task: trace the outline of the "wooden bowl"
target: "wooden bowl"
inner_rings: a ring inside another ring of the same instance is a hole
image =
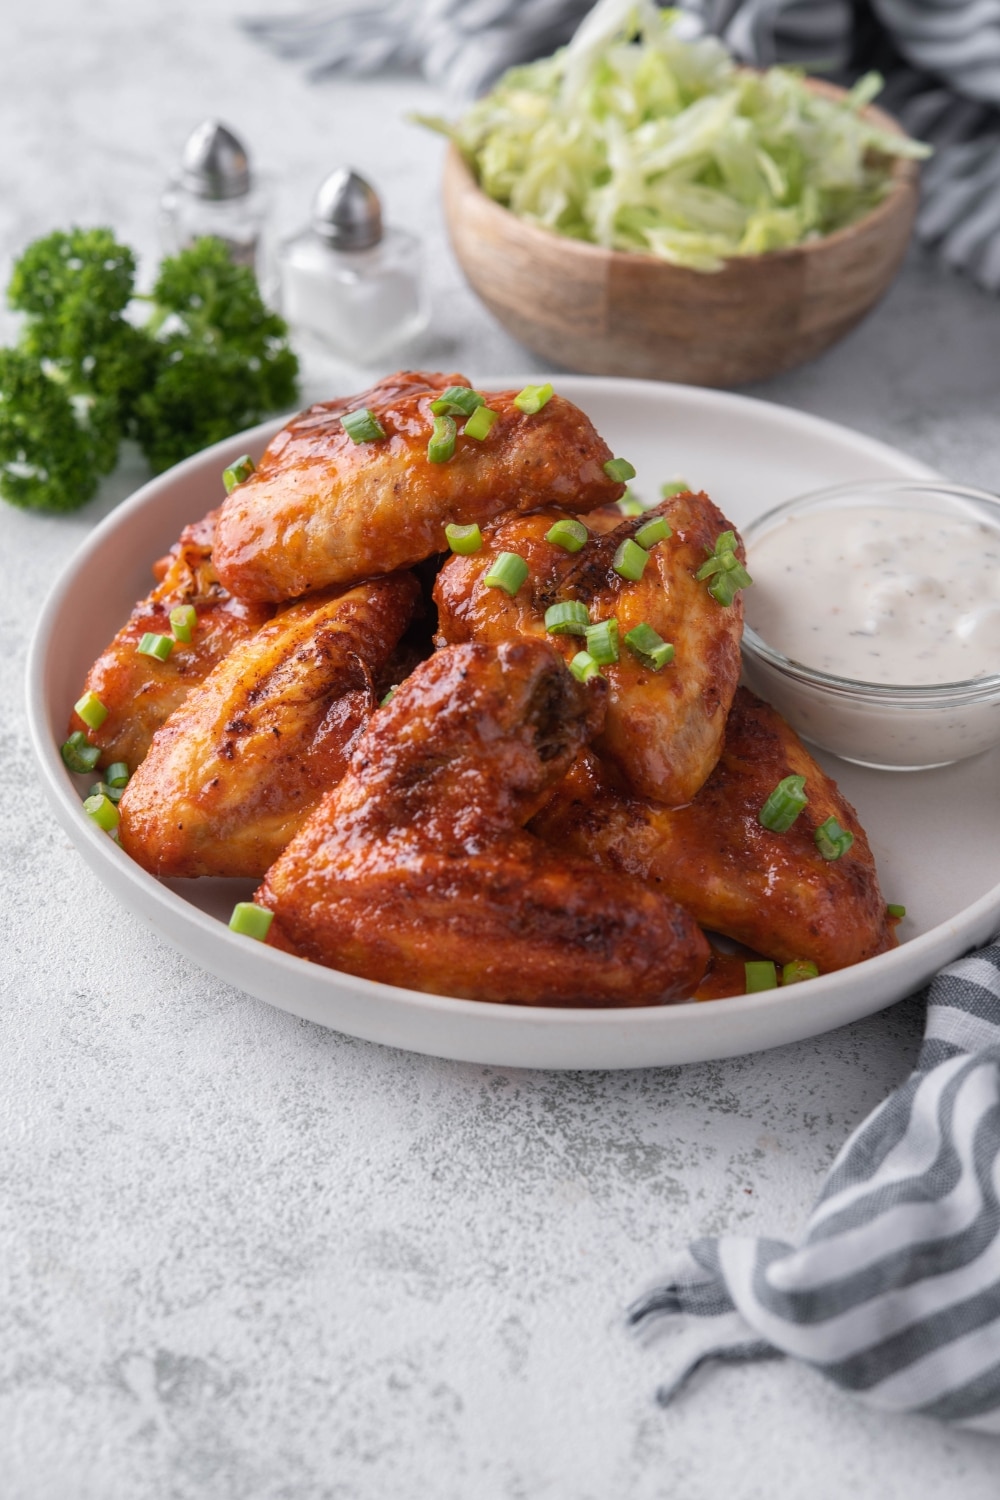
[[[901,157],[894,160],[890,192],[869,214],[835,233],[791,249],[728,260],[721,272],[703,273],[672,265],[651,255],[614,251],[559,235],[522,220],[483,193],[454,145],[447,156],[443,186],[445,215],[454,251],[469,284],[503,326],[535,353],[570,370],[728,387],[772,376],[815,357],[854,327],[886,292],[901,263],[911,234],[918,198],[918,163]],[[882,129],[903,133],[886,113],[870,107],[866,115]],[[813,80],[810,86],[830,98],[844,97],[841,89]]]

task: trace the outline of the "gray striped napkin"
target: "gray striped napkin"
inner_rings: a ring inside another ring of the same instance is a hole
[[[1000,944],[1000,939],[943,971],[930,986],[924,1043],[914,1073],[851,1136],[835,1161],[798,1248],[780,1240],[727,1237],[699,1240],[669,1263],[662,1282],[630,1309],[629,1322],[641,1330],[679,1312],[704,1320],[704,1339],[657,1396],[666,1405],[703,1363],[786,1355],[799,1359],[876,1409],[928,1415],[959,1426],[1000,1434]]]

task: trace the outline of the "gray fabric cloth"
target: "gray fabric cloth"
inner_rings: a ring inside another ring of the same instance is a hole
[[[681,7],[701,27],[722,37],[739,60],[758,65],[797,63],[847,82],[873,67],[883,72],[888,84],[880,102],[914,135],[933,144],[936,153],[923,176],[923,202],[916,233],[927,244],[938,248],[946,265],[966,272],[992,293],[1000,292],[1000,0],[734,0],[681,0]],[[335,0],[294,16],[246,19],[245,27],[280,55],[307,63],[311,77],[340,72],[363,73],[415,66],[459,99],[482,93],[508,66],[547,54],[568,40],[590,6],[585,0]]]
[[[835,1161],[798,1247],[778,1240],[729,1237],[701,1240],[673,1258],[659,1284],[633,1307],[630,1320],[641,1329],[686,1313],[703,1325],[703,1337],[659,1394],[664,1403],[671,1401],[695,1371],[713,1358],[729,1361],[784,1354],[800,1359],[874,1408],[931,1416],[964,1427],[1000,1434],[1000,941],[944,970],[930,987],[925,1039],[915,1072],[852,1135]]]

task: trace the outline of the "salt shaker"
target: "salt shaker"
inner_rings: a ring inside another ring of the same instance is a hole
[[[171,181],[161,199],[161,235],[166,253],[177,253],[205,234],[215,236],[226,244],[233,261],[253,268],[263,291],[269,275],[266,228],[268,206],[265,193],[254,182],[245,148],[235,134],[216,119],[206,119],[193,131],[183,150],[179,175]]]
[[[363,362],[376,361],[384,354],[416,336],[429,322],[429,307],[422,270],[422,249],[418,237],[398,227],[383,227],[380,198],[368,182],[349,168],[339,168],[324,180],[314,199],[310,226],[284,244],[281,259],[282,311],[289,322],[342,355]]]

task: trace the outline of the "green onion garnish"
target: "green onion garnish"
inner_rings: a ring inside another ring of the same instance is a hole
[[[576,553],[584,546],[589,536],[588,528],[578,519],[564,518],[556,522],[545,535],[545,540],[571,553]]]
[[[772,961],[761,960],[745,962],[745,992],[749,994],[769,990],[777,987],[777,977],[776,966]]]
[[[665,482],[660,487],[660,495],[662,499],[666,499],[671,498],[678,494],[689,492],[690,487],[687,481],[683,479],[676,479],[676,480]]]
[[[144,633],[136,649],[138,653],[152,657],[164,662],[169,658],[174,644],[173,637],[152,633]]]
[[[186,643],[191,642],[197,623],[197,613],[193,605],[188,604],[175,607],[170,611],[169,620],[173,636],[176,641]]]
[[[791,827],[809,801],[805,791],[806,778],[802,776],[792,775],[781,780],[770,794],[758,813],[758,820],[761,826],[773,832],[785,832]]]
[[[814,841],[819,852],[824,859],[830,861],[838,859],[850,849],[854,841],[854,834],[842,828],[832,815],[814,831]]]
[[[397,691],[399,684],[395,684],[389,688],[380,701],[379,706],[381,708],[388,706]]]
[[[104,778],[107,784],[114,789],[123,789],[128,784],[130,772],[127,764],[123,762],[115,762],[106,769]]]
[[[642,661],[643,665],[654,671],[658,671],[674,659],[675,649],[673,645],[664,641],[660,635],[644,621],[625,634],[625,645]]]
[[[617,618],[611,617],[587,627],[585,634],[587,651],[600,666],[616,663],[619,659],[619,624]]]
[[[603,469],[606,475],[611,479],[617,482],[627,482],[635,477],[636,471],[631,463],[623,458],[617,457],[604,462]]]
[[[640,582],[650,555],[631,538],[627,538],[618,546],[612,561],[612,567],[619,576],[628,581]]]
[[[95,730],[99,728],[108,716],[108,710],[98,697],[92,691],[88,691],[74,704],[74,710],[89,728]]]
[[[594,659],[586,650],[577,653],[569,663],[569,668],[578,681],[585,683],[593,677],[601,675],[598,663]]]
[[[590,623],[589,615],[586,605],[579,601],[564,601],[552,605],[546,609],[544,619],[545,628],[547,633],[585,635]]]
[[[660,541],[672,537],[672,529],[662,517],[655,517],[643,525],[639,530],[634,533],[634,539],[638,545],[647,550]]]
[[[449,414],[456,412],[469,416],[485,404],[483,396],[468,387],[451,386],[430,404],[430,410],[434,415]]]
[[[819,973],[818,967],[812,961],[802,960],[795,960],[784,965],[782,971],[782,985],[788,985],[801,982],[818,977]]]
[[[236,486],[246,480],[255,470],[255,463],[249,455],[244,454],[223,471],[222,479],[228,495]]]
[[[363,408],[341,415],[342,426],[355,445],[385,439],[386,434],[375,414],[369,408]]]
[[[112,832],[117,829],[120,819],[118,808],[110,798],[102,794],[88,796],[83,803],[83,810],[101,829],[107,832]]]
[[[714,550],[706,562],[698,570],[695,576],[700,582],[710,578],[709,593],[723,606],[731,606],[737,591],[752,584],[752,579],[736,555],[736,541],[734,532],[730,530],[723,533],[717,538]]]
[[[273,919],[273,913],[267,909],[250,902],[239,902],[235,905],[228,925],[231,931],[261,941],[266,938]]]
[[[463,434],[471,438],[481,441],[487,437],[493,426],[499,418],[499,413],[486,406],[480,406],[473,413],[465,424],[463,430]]]
[[[511,597],[515,596],[529,575],[529,568],[527,563],[519,554],[511,552],[501,552],[484,579],[486,586],[502,588]]]
[[[90,743],[83,731],[75,731],[61,746],[61,756],[68,769],[76,773],[85,773],[93,770],[101,753],[100,747]]]
[[[104,781],[99,781],[90,788],[88,798],[97,797],[106,797],[116,805],[120,802],[124,789],[112,787]]]
[[[427,448],[427,460],[432,463],[446,463],[453,457],[455,449],[457,430],[454,418],[446,415],[435,416],[433,432]]]
[[[647,508],[633,490],[627,488],[625,494],[615,503],[617,508],[622,515],[628,517],[635,517],[643,514]]]
[[[906,915],[906,909],[905,905],[892,903],[887,905],[886,911],[888,916],[896,920],[902,920]]]
[[[478,524],[464,525],[450,523],[445,526],[446,538],[451,549],[455,553],[462,555],[471,555],[481,550],[483,543],[482,535]]]
[[[553,395],[553,387],[549,382],[541,385],[529,385],[522,389],[513,399],[513,404],[526,415],[536,415],[547,403]]]

